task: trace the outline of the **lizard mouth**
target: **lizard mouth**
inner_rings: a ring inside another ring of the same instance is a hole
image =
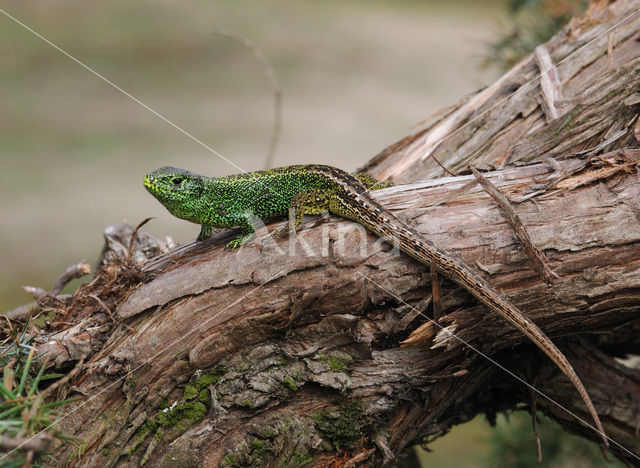
[[[145,189],[155,197],[159,197],[163,191],[161,190],[160,185],[157,178],[150,174],[148,174],[144,177],[143,184]]]
[[[143,185],[144,184],[145,189],[151,190],[155,188],[156,186],[155,182],[153,177],[148,174],[144,177]]]

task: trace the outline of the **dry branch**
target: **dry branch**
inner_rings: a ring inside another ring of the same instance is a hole
[[[475,168],[471,167],[472,172],[481,185],[500,207],[514,232],[520,241],[524,250],[532,264],[533,267],[544,281],[550,284],[554,282],[559,276],[549,268],[543,253],[534,245],[529,235],[520,218],[514,210],[506,196],[478,171]]]
[[[76,293],[73,313],[82,325],[47,337],[42,346],[65,367],[79,358],[54,352],[82,343],[89,358],[74,391],[96,396],[63,420],[63,428],[79,436],[100,432],[81,460],[87,467],[116,460],[123,465],[138,464],[147,456],[155,465],[168,457],[196,457],[208,465],[255,462],[260,456],[328,463],[367,452],[366,463],[377,465],[388,455],[380,444],[396,455],[418,438],[438,436],[478,413],[490,413],[530,403],[530,391],[448,335],[439,336],[440,346],[400,347],[400,342],[427,320],[404,304],[424,310],[423,302],[431,291],[429,269],[392,251],[381,250],[374,238],[350,222],[330,217],[329,222],[309,224],[292,243],[259,244],[270,237],[261,229],[257,241],[237,252],[223,251],[224,239],[218,237],[182,250],[180,256],[162,255],[152,268],[130,273],[130,267],[107,263],[93,282]],[[636,451],[633,405],[597,374],[623,373],[631,379],[625,390],[637,394],[638,372],[618,365],[587,341],[592,332],[610,336],[608,355],[621,355],[638,345],[631,338],[616,352],[615,329],[635,323],[640,315],[639,182],[637,172],[620,171],[588,185],[581,183],[590,172],[601,173],[598,165],[592,165],[564,181],[577,186],[556,188],[534,201],[516,205],[534,243],[546,252],[562,279],[549,289],[532,268],[500,210],[479,186],[470,188],[452,204],[428,205],[450,191],[469,184],[472,175],[379,191],[379,199],[438,245],[444,245],[468,264],[480,261],[493,272],[486,277],[541,326],[566,351],[590,391],[608,432],[622,445]],[[480,306],[455,284],[444,282],[441,324],[527,381],[536,380],[542,391],[585,419],[584,408],[568,381],[515,329]],[[515,197],[556,175],[554,170],[541,163],[489,174],[494,184]],[[537,406],[574,431],[594,440],[596,435],[541,398]],[[639,149],[607,154],[600,159],[620,166],[640,160]],[[104,306],[129,319],[106,334],[102,327],[109,323]]]

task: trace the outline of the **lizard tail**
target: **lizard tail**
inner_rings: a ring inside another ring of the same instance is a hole
[[[478,275],[465,265],[452,258],[451,255],[439,249],[371,198],[367,202],[373,204],[377,209],[377,219],[357,219],[357,221],[378,236],[390,242],[399,246],[400,250],[424,264],[429,265],[433,262],[443,274],[462,286],[484,304],[504,317],[521,331],[549,357],[570,380],[578,391],[596,425],[597,430],[601,436],[605,446],[609,446],[606,434],[593,404],[581,380],[565,356],[542,330],[489,284]]]

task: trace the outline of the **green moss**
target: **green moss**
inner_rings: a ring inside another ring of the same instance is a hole
[[[84,440],[82,442],[76,445],[74,452],[74,457],[81,457],[85,452],[88,445],[88,441]]]
[[[297,391],[298,389],[298,387],[294,379],[290,376],[286,376],[284,379],[284,383],[289,389],[293,391]]]
[[[153,432],[158,428],[158,424],[154,418],[147,420],[138,430],[134,435],[135,439],[134,443],[126,450],[122,453],[125,455],[130,455],[142,445],[148,435]]]
[[[164,432],[162,429],[158,429],[160,430],[156,431],[153,437],[153,438],[156,442],[160,443],[164,441]]]
[[[337,357],[333,356],[329,356],[328,361],[329,366],[332,371],[334,371],[338,372],[346,369],[347,366],[339,359]]]
[[[249,447],[251,451],[255,456],[259,457],[263,455],[265,451],[264,444],[265,446],[265,442],[257,439],[254,439],[249,443]]]
[[[611,90],[610,93],[609,91],[605,97],[605,100],[609,100],[618,94],[620,92],[617,90]]]
[[[148,419],[140,428],[137,432],[137,435],[144,438],[145,437],[149,434],[157,429],[158,425],[157,421],[154,419]]]
[[[227,372],[227,368],[224,366],[218,366],[213,369],[205,373],[198,378],[193,383],[198,392],[205,388],[218,382],[221,376]]]
[[[158,411],[154,417],[148,419],[135,433],[135,443],[124,453],[128,455],[134,452],[151,433],[158,443],[164,439],[164,428],[171,428],[173,435],[182,433],[204,418],[211,405],[211,395],[208,387],[216,383],[227,371],[226,367],[219,366],[201,375],[186,385],[183,394],[183,401],[176,404],[171,405],[168,399],[164,399],[162,405],[165,409]]]
[[[195,385],[194,385],[190,383],[186,385],[184,392],[184,399],[186,400],[190,400],[195,399],[198,395],[198,390]]]
[[[579,109],[574,109],[569,113],[567,117],[560,125],[555,131],[556,136],[560,134],[565,128],[570,129],[574,126],[573,121],[578,114],[579,113]]]
[[[231,467],[240,466],[236,461],[233,455],[234,454],[228,454],[228,455],[224,457],[221,463],[222,468],[223,467]]]
[[[529,162],[535,159],[536,157],[536,155],[532,155],[530,156],[529,156],[525,158],[523,158],[522,162]]]
[[[348,366],[340,359],[334,355],[325,355],[321,354],[317,356],[317,358],[328,364],[331,371],[340,372],[346,370]]]
[[[365,414],[366,404],[360,401],[346,403],[337,408],[327,409],[322,410],[310,416],[315,423],[317,428],[322,432],[325,440],[329,441],[336,450],[345,447],[350,447],[356,444],[363,436],[361,429],[366,424],[366,416]]]
[[[303,466],[310,463],[313,459],[311,456],[306,453],[301,452],[297,450],[294,450],[292,455],[296,466]]]
[[[244,372],[248,370],[250,366],[248,365],[250,364],[245,361],[241,361],[236,368],[238,372]]]
[[[253,408],[254,406],[253,402],[247,398],[240,403],[240,406],[247,408]]]
[[[158,424],[163,427],[172,427],[184,420],[186,420],[192,425],[201,420],[206,414],[208,409],[204,404],[198,401],[186,401],[177,405],[173,409],[166,412],[164,411],[158,411],[156,419]]]
[[[135,444],[131,446],[126,450],[125,450],[123,454],[129,456],[135,452],[140,446],[142,443],[144,439],[139,439]]]
[[[286,365],[288,361],[287,361],[286,357],[282,356],[283,355],[279,355],[275,357],[277,358],[276,359],[281,366],[282,366]]]
[[[204,404],[208,407],[212,406],[211,405],[211,393],[208,388],[204,388],[206,389],[201,390],[199,394],[198,395],[198,401],[202,402]]]

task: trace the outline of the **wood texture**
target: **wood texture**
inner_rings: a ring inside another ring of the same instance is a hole
[[[96,277],[64,302],[64,314],[37,338],[38,352],[46,351],[51,366],[69,370],[82,360],[68,386],[57,388],[58,396],[81,396],[81,400],[69,405],[60,429],[78,438],[77,445],[61,444],[53,454],[60,466],[356,466],[391,466],[406,447],[421,440],[433,440],[480,413],[488,414],[532,404],[531,389],[495,365],[495,361],[587,422],[582,401],[567,379],[511,325],[479,305],[469,294],[447,280],[442,283],[442,318],[429,327],[431,288],[430,269],[390,249],[352,222],[331,217],[307,221],[298,237],[269,243],[266,229],[259,229],[257,239],[235,253],[222,250],[229,233],[175,250],[141,232],[132,251],[126,250],[131,228],[113,228]],[[478,270],[542,328],[566,354],[584,381],[612,441],[612,453],[634,464],[640,455],[636,421],[640,410],[640,372],[614,359],[640,353],[640,152],[634,131],[640,110],[634,96],[640,80],[639,14],[576,54],[571,54],[640,7],[640,1],[620,1],[596,5],[541,48],[538,54],[560,64],[544,97],[539,82],[523,87],[540,72],[535,56],[525,59],[498,82],[454,107],[439,121],[387,149],[368,165],[373,174],[413,183],[375,192],[378,199],[428,238]],[[428,157],[431,152],[458,173],[470,164],[504,168],[484,174],[510,198],[531,239],[560,278],[550,287],[536,274],[500,209],[469,174],[436,179],[443,170]],[[549,400],[539,397],[536,406],[571,431],[597,442],[598,435]],[[423,330],[419,345],[401,346],[415,329]],[[551,103],[558,118],[546,116]]]
[[[220,236],[202,245],[190,246],[178,256],[165,255],[129,280],[138,286],[115,287],[106,278],[127,277],[130,267],[109,263],[95,280],[77,294],[73,312],[79,325],[49,337],[38,349],[58,358],[58,365],[71,365],[81,354],[91,356],[76,390],[93,397],[62,421],[64,429],[78,435],[100,432],[80,460],[87,467],[116,460],[122,465],[139,464],[147,450],[154,467],[168,456],[195,454],[210,467],[231,458],[244,464],[261,457],[285,462],[296,450],[301,460],[311,457],[317,463],[356,456],[378,446],[362,461],[375,465],[419,438],[440,435],[479,412],[493,412],[530,402],[530,390],[455,339],[461,338],[588,421],[578,395],[552,364],[511,326],[487,311],[456,285],[444,281],[441,324],[456,336],[440,331],[437,349],[428,341],[417,347],[401,347],[399,342],[428,319],[410,308],[431,315],[421,304],[431,291],[429,269],[394,252],[383,252],[375,239],[352,222],[332,218],[319,225],[311,221],[292,243],[287,240],[260,248],[257,242],[237,252],[225,252]],[[443,204],[437,201],[469,183],[470,175],[380,191],[379,199],[427,236],[471,265],[475,264],[566,351],[591,394],[611,438],[636,451],[634,416],[626,393],[639,396],[638,371],[626,368],[610,358],[637,349],[635,335],[616,342],[616,328],[637,326],[640,312],[640,178],[626,171],[593,181],[589,174],[600,171],[599,164],[585,168],[543,196],[516,206],[535,243],[546,253],[561,279],[550,289],[535,273],[503,216],[490,197],[477,184]],[[216,396],[201,419],[182,421],[180,429],[147,426],[164,409],[191,402],[185,395],[188,381],[212,369],[221,374],[206,390]],[[550,167],[541,164],[495,172],[488,177],[511,196],[521,195],[556,174]],[[574,431],[597,440],[594,433],[542,398],[537,405]],[[95,301],[85,299],[90,291],[102,297],[107,306],[132,319],[105,333],[109,318]],[[615,152],[601,159],[608,165],[640,161],[640,151]],[[607,356],[588,340],[591,332],[609,338]],[[152,446],[153,434],[161,429],[163,442]],[[344,424],[343,431],[331,432],[335,424]],[[259,444],[270,449],[257,455]],[[377,443],[365,442],[382,433]]]

